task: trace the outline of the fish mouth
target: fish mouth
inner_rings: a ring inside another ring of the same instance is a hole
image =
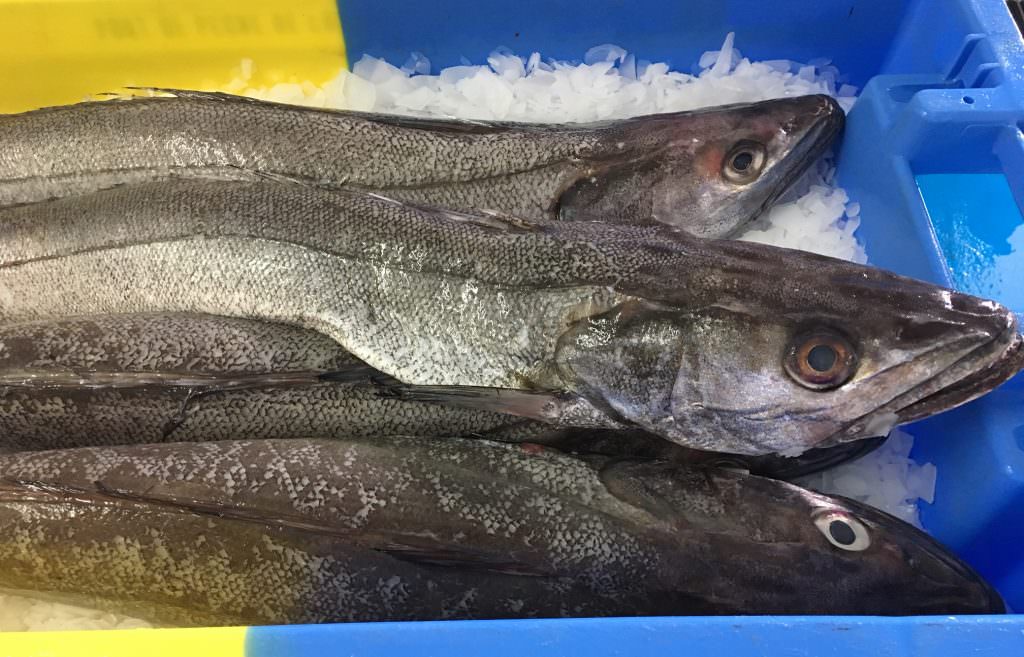
[[[817,95],[818,105],[813,114],[814,118],[792,149],[780,160],[777,166],[778,175],[771,187],[771,192],[765,197],[758,210],[758,215],[763,214],[784,194],[791,188],[818,159],[826,153],[845,126],[845,113],[841,106],[832,97],[825,95]]]
[[[830,447],[841,443],[886,433],[893,426],[923,419],[952,409],[984,395],[1024,370],[1024,337],[1017,332],[1017,323],[1011,319],[1005,329],[993,339],[966,354],[930,380],[923,382],[880,407],[854,420],[844,429],[815,446]]]
[[[971,401],[985,394],[1008,380],[1024,369],[1024,336],[1016,333],[1003,352],[989,365],[932,394],[926,396],[902,408],[897,414],[901,424],[928,417]]]
[[[933,613],[938,614],[1006,614],[1006,607],[1000,593],[976,571],[939,541],[926,532],[914,528],[914,534],[909,538],[913,545],[939,564],[946,572],[934,577],[923,571],[920,575],[951,589],[949,594],[933,600],[924,608],[915,609],[913,615]],[[831,499],[844,505],[857,516],[895,535],[907,532],[907,523],[876,508],[839,495],[830,495]],[[950,581],[947,572],[960,581]]]

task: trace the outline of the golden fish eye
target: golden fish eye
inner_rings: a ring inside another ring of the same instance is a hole
[[[765,164],[766,155],[764,146],[758,143],[744,140],[738,143],[728,152],[723,161],[722,175],[726,180],[735,184],[747,184],[758,178]]]
[[[862,551],[870,547],[871,541],[868,529],[858,520],[848,513],[837,511],[831,511],[817,515],[814,519],[815,525],[832,545],[840,549],[848,551]]]
[[[802,386],[815,390],[826,390],[839,387],[851,379],[856,370],[858,361],[856,350],[849,340],[835,331],[828,329],[819,329],[814,331],[798,334],[791,342],[785,357],[785,368],[790,377]]]

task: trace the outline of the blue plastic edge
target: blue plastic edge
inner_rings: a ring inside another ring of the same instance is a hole
[[[366,623],[249,628],[245,650],[246,657],[301,657],[336,654],[348,657],[406,655],[421,657],[451,657],[465,655],[486,655],[490,657],[542,657],[568,655],[604,656],[693,654],[799,656],[826,654],[830,657],[958,657],[962,655],[1007,657],[1024,654],[1024,618],[1008,616],[948,617],[766,617],[619,618],[599,619]]]
[[[365,53],[401,65],[413,49],[426,55],[436,70],[468,61],[481,64],[496,47],[506,47],[524,56],[536,50],[546,57],[580,61],[588,48],[605,43],[616,43],[643,59],[666,62],[675,67],[690,67],[704,50],[719,49],[728,30],[737,32],[737,45],[745,55],[759,59],[786,58],[802,62],[827,55],[858,86],[878,71],[906,12],[907,0],[829,0],[821,3],[802,0],[731,0],[727,2],[665,2],[661,0],[558,0],[523,0],[513,3],[482,0],[447,0],[440,5],[396,0],[338,0],[349,60],[353,64]]]

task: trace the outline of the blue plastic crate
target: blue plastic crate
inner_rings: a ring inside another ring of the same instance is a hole
[[[809,60],[826,56],[863,91],[851,113],[839,157],[839,181],[861,205],[864,221],[859,232],[874,265],[1000,300],[1021,314],[1024,308],[1024,38],[1005,0],[718,0],[636,0],[523,0],[513,3],[478,0],[448,0],[440,9],[415,2],[350,0],[339,4],[350,62],[365,53],[399,62],[418,49],[438,67],[481,61],[499,44],[524,55],[537,49],[546,56],[575,59],[595,44],[614,42],[648,60],[665,60],[686,71],[704,50],[717,49],[727,31],[737,32],[737,46],[750,58]],[[1011,607],[1024,611],[1024,377],[1019,377],[986,398],[909,428],[916,437],[915,457],[935,463],[940,474],[934,505],[923,505],[922,519],[928,530],[964,557],[999,589]],[[549,637],[566,652],[577,651],[561,634],[583,641],[577,648],[590,651],[597,636],[603,651],[653,652],[654,645],[629,643],[646,628],[679,639],[701,637],[694,647],[747,651],[756,647],[786,650],[788,642],[777,642],[780,628],[802,652],[816,640],[830,643],[821,649],[845,655],[847,643],[884,654],[958,653],[920,635],[965,636],[978,643],[991,636],[993,652],[1024,654],[1024,616],[1011,619],[973,619],[970,628],[956,620],[896,620],[884,623],[850,620],[667,620],[520,625],[500,623],[457,626],[443,632],[453,648],[477,645],[496,655],[523,648],[516,636]],[[764,643],[739,644],[729,637],[728,627],[745,628],[764,637]],[[337,631],[362,641],[377,631],[363,628]],[[396,626],[386,632],[397,641],[413,630]],[[870,628],[869,633],[829,634],[844,627]],[[464,636],[479,637],[479,643],[460,644]],[[487,640],[490,631],[506,639]],[[890,638],[879,645],[874,633]]]

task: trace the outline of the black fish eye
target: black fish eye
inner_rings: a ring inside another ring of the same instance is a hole
[[[753,161],[753,155],[747,151],[742,151],[733,156],[732,167],[738,171],[745,171],[750,166]]]
[[[832,520],[829,525],[829,533],[834,542],[847,546],[852,545],[856,539],[856,534],[849,524],[840,520]]]
[[[828,390],[841,386],[851,379],[856,372],[858,357],[855,347],[847,338],[833,329],[822,328],[799,333],[793,337],[785,353],[784,368],[791,378],[803,386],[815,390]]]
[[[819,372],[827,372],[833,367],[838,357],[836,350],[831,345],[823,344],[818,344],[811,348],[807,356],[807,361],[811,368]]]
[[[846,512],[836,510],[822,513],[814,518],[815,525],[832,545],[845,551],[862,551],[870,547],[871,541],[867,528],[858,520]]]
[[[746,140],[738,143],[727,153],[723,161],[723,176],[727,181],[737,184],[747,184],[758,178],[764,166],[766,158],[764,146],[755,142]]]

